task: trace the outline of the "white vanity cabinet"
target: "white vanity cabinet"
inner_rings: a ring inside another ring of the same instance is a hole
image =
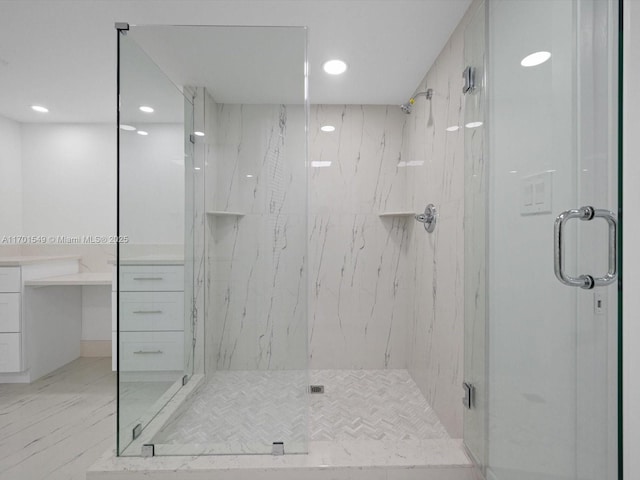
[[[21,300],[22,296],[21,271],[21,267],[0,267],[0,303],[0,372],[21,372],[23,363],[21,343],[21,339],[23,330],[21,315]]]
[[[184,296],[184,265],[174,263],[169,264],[132,261],[121,262],[118,281],[120,285],[119,302],[120,328],[120,350],[121,372],[169,372],[182,371],[184,367],[184,317],[185,313]],[[112,368],[117,369],[117,309],[113,307],[112,326]],[[114,284],[112,305],[118,305],[116,281]]]
[[[68,319],[58,315],[54,304],[44,320],[43,315],[31,315],[33,308],[25,287],[25,282],[38,278],[78,273],[79,269],[79,256],[20,256],[18,257],[0,257],[0,383],[28,383],[78,357],[81,325],[70,325]],[[66,302],[63,297],[60,302]]]

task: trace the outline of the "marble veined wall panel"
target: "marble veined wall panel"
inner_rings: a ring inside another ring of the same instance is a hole
[[[462,395],[464,339],[464,141],[466,128],[464,124],[464,96],[462,92],[462,73],[464,69],[464,32],[470,17],[468,13],[455,31],[439,56],[419,86],[418,90],[434,89],[432,99],[419,98],[405,128],[405,156],[413,159],[410,184],[407,189],[411,197],[410,204],[415,210],[423,210],[426,204],[433,203],[438,211],[438,222],[434,232],[428,235],[422,228],[416,228],[410,241],[413,261],[411,271],[416,291],[413,300],[413,312],[408,331],[406,348],[410,373],[452,437],[462,438]]]
[[[208,212],[208,288],[209,294],[207,340],[208,371],[223,370],[306,369],[308,361],[307,350],[307,272],[306,268],[307,228],[306,220],[307,184],[305,145],[305,119],[303,106],[273,105],[240,105],[218,104],[211,108],[216,126],[207,157]]]
[[[310,324],[309,329],[311,368],[358,369],[405,368],[407,359],[405,349],[408,321],[411,315],[413,286],[409,273],[410,239],[414,221],[402,216],[380,217],[380,213],[406,211],[406,168],[400,167],[405,116],[397,106],[319,105],[311,108],[310,135],[310,210],[309,214],[310,296]],[[319,129],[325,125],[334,125],[335,131],[326,133]]]

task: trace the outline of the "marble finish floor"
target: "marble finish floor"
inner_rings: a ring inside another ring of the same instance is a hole
[[[111,370],[111,358],[80,358],[55,371],[31,384],[0,384],[0,479],[15,480],[84,480],[86,471],[106,450],[113,448],[115,440],[115,401],[116,375]]]
[[[110,451],[92,466],[87,476],[87,480],[145,480],[152,477],[172,480],[330,480],[478,480],[460,439],[451,439],[406,370],[313,370],[309,378],[300,372],[219,372],[200,385],[152,440],[159,455],[152,459],[137,457],[116,457]],[[250,452],[269,451],[274,438],[285,442],[285,452],[291,452],[290,443],[300,438],[299,427],[308,421],[300,413],[304,398],[311,402],[309,425],[308,455],[246,455]],[[325,385],[325,393],[306,396],[305,387],[308,383]],[[211,455],[236,451],[244,454]],[[246,420],[238,424],[236,417]]]
[[[180,453],[270,453],[272,442],[283,441],[287,453],[306,451],[305,437],[308,423],[311,442],[326,441],[348,444],[363,441],[414,441],[449,438],[448,434],[406,370],[316,370],[308,374],[300,371],[236,371],[216,372],[154,437],[153,443],[181,445]],[[306,389],[309,382],[325,386],[324,394],[310,394],[310,419],[306,419],[307,403]],[[193,452],[189,452],[188,445],[193,445]]]
[[[152,465],[144,458],[114,458],[115,432],[115,400],[116,378],[109,358],[81,358],[31,384],[0,384],[0,480],[70,480],[118,478],[146,479],[158,474],[163,478],[183,479],[185,472],[194,473],[193,479],[208,478],[214,474],[222,480],[244,478],[277,478],[287,480],[305,478],[351,478],[355,468],[367,479],[387,478],[388,469],[404,465],[403,475],[412,472],[421,478],[471,479],[469,464],[458,440],[450,440],[426,403],[421,403],[417,389],[405,371],[313,371],[311,382],[325,382],[326,394],[311,397],[316,427],[312,432],[312,439],[309,455],[290,455],[275,457],[269,455],[245,456],[156,457]],[[375,390],[388,394],[387,401],[375,402]],[[392,428],[393,423],[400,425],[401,429]],[[343,388],[347,381],[353,388]],[[399,440],[402,431],[406,436]]]

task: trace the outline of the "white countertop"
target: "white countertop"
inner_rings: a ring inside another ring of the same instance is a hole
[[[14,256],[0,257],[0,267],[18,266],[42,263],[65,260],[81,260],[81,255],[57,255],[55,256]]]
[[[34,279],[25,281],[25,286],[56,286],[105,285],[110,286],[112,283],[112,272],[88,272],[86,273],[80,273],[49,277]]]
[[[150,256],[145,256],[125,258],[120,258],[120,265],[184,265],[184,256],[173,256],[167,255],[163,256],[159,255],[148,255]],[[110,260],[109,264],[115,264],[116,260]]]

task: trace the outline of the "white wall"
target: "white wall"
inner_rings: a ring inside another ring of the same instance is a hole
[[[185,167],[184,128],[182,124],[155,124],[137,125],[148,132],[147,136],[138,135],[134,132],[124,132],[121,137],[120,176],[120,234],[130,236],[130,244],[156,245],[161,244],[184,244],[185,226],[184,220],[185,204],[184,173]],[[115,213],[115,194],[105,196],[111,208]],[[115,169],[115,148],[111,157],[111,166]]]
[[[21,159],[22,155],[21,124],[0,116],[0,238],[5,235],[18,235],[22,233],[22,168]]]
[[[116,129],[111,124],[22,124],[22,211],[23,235],[114,235],[116,230]],[[184,240],[184,142],[182,125],[172,124],[145,124],[148,136],[137,135],[133,132],[122,132],[122,157],[121,212],[123,216],[122,229],[132,237],[131,243],[154,244],[181,244]]]
[[[623,368],[624,478],[628,480],[640,478],[640,436],[640,339],[640,297],[637,293],[640,289],[640,250],[637,246],[640,235],[640,218],[635,213],[640,206],[640,189],[637,184],[640,177],[640,135],[640,120],[635,107],[640,104],[640,93],[637,88],[640,77],[640,3],[632,0],[625,0],[624,5],[624,96],[623,107],[624,111],[623,126],[623,207],[625,211],[623,241],[625,246],[623,260],[624,289],[623,298]]]
[[[110,235],[115,233],[116,213],[115,195],[116,175],[116,132],[113,125],[91,124],[74,125],[58,124],[22,124],[23,204],[23,234],[28,235]]]
[[[94,340],[111,341],[111,324],[112,314],[111,310],[114,306],[111,305],[111,288],[108,286],[82,286],[82,340]]]
[[[113,124],[21,124],[0,118],[0,198],[2,202],[2,228],[15,234],[53,236],[114,235],[116,230],[116,132]],[[126,131],[122,143],[125,150],[123,174],[127,176],[122,191],[124,219],[133,243],[180,244],[184,238],[184,142],[182,125],[145,125],[150,134],[145,137]],[[20,245],[20,253],[28,255],[82,254],[82,271],[112,271],[109,262],[115,255],[114,243],[103,245],[49,243]],[[110,290],[104,288],[86,287],[83,291],[83,313],[82,340],[111,340]],[[135,245],[129,244],[138,253]]]

